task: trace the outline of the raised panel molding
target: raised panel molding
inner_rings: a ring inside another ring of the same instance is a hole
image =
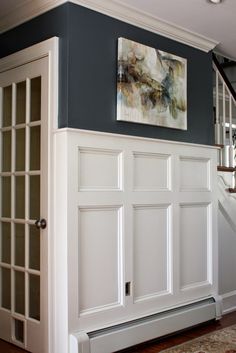
[[[210,191],[211,187],[211,182],[210,167],[211,167],[209,158],[201,158],[193,156],[188,157],[180,156],[180,191],[197,191],[195,192],[203,191]]]
[[[133,208],[134,235],[133,236],[134,270],[134,301],[135,303],[143,301],[152,300],[156,297],[168,294],[171,290],[172,269],[171,262],[171,249],[172,245],[171,230],[171,205],[167,204],[168,205],[134,205]]]
[[[155,153],[149,153],[133,152],[134,164],[134,190],[141,191],[169,191],[171,188],[171,159],[170,155],[161,154]]]
[[[121,151],[117,151],[108,149],[90,148],[85,148],[79,147],[79,191],[120,191],[122,188],[123,173],[122,172],[122,155]]]
[[[79,258],[79,262],[78,266],[79,270],[79,310],[80,316],[97,312],[103,310],[113,308],[122,304],[122,294],[121,290],[123,287],[121,281],[123,277],[122,262],[122,234],[121,230],[122,206],[105,206],[103,207],[79,207],[79,215],[78,219],[79,225]]]
[[[68,219],[67,234],[60,234],[60,240],[66,237],[68,244],[68,300],[69,326],[71,331],[84,330],[88,332],[148,315],[208,297],[216,293],[217,283],[217,242],[216,213],[217,209],[216,188],[216,179],[217,149],[212,147],[91,131],[68,129],[60,129],[54,134],[59,140],[55,145],[59,147],[57,159],[63,171],[57,170],[57,178],[66,172],[67,176],[56,192],[68,196],[56,208],[62,208]],[[188,171],[192,163],[197,170],[203,167],[204,173],[200,182]],[[66,151],[65,163],[61,163],[61,150]],[[205,189],[200,192],[193,191],[193,178],[195,187]],[[205,186],[208,172],[211,189]],[[185,177],[180,176],[184,169],[188,170]]]
[[[181,290],[187,290],[211,284],[212,280],[212,230],[211,226],[212,218],[212,205],[208,203],[189,203],[189,204],[180,204],[180,286]]]

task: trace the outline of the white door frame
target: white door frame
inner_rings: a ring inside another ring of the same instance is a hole
[[[48,223],[48,282],[48,331],[46,335],[48,339],[47,345],[48,349],[48,353],[53,353],[54,351],[56,337],[55,334],[55,282],[54,247],[55,243],[54,236],[54,222],[53,211],[54,207],[53,168],[53,130],[57,128],[58,124],[58,76],[59,46],[59,40],[56,36],[42,42],[0,59],[0,73],[42,58],[47,56],[48,60],[48,110],[48,201],[48,220],[51,220]]]

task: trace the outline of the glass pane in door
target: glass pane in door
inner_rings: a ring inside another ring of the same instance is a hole
[[[3,112],[2,110],[3,116],[2,127],[6,127],[11,126],[12,116],[12,86],[8,86],[3,88]]]
[[[32,79],[31,80],[31,93],[30,98],[31,96],[30,109],[30,121],[39,121],[41,117],[41,78],[40,76]]]
[[[11,216],[11,177],[2,177],[1,184],[2,203],[2,217],[10,218]]]
[[[11,270],[7,268],[2,267],[1,270],[1,307],[5,308],[6,309],[11,310]]]
[[[14,273],[15,279],[14,283],[15,285],[15,296],[14,300],[15,304],[15,312],[19,314],[25,315],[25,273],[23,272],[15,271]]]
[[[32,269],[36,270],[40,270],[40,230],[35,227],[34,225],[30,225],[29,228],[29,268]]]
[[[40,132],[40,126],[30,127],[30,170],[40,170],[40,137],[41,139]]]
[[[11,170],[11,131],[6,131],[2,132],[2,171],[3,172],[10,172]]]
[[[11,263],[11,223],[1,222],[1,262],[9,264]]]
[[[16,152],[15,166],[15,170],[18,171],[24,171],[25,169],[25,130],[24,128],[22,129],[16,129],[16,142],[15,140],[16,149],[15,154]]]
[[[30,180],[29,197],[29,208],[30,219],[34,220],[39,218],[40,216],[40,176],[38,175],[33,175],[35,176],[30,176]]]
[[[14,334],[16,341],[18,341],[22,343],[24,342],[24,322],[22,320],[14,319],[13,318],[14,322]]]
[[[16,88],[16,124],[20,124],[25,123],[26,111],[26,81],[22,81],[22,82],[17,83]]]
[[[25,265],[25,225],[23,224],[15,224],[15,249],[14,253],[15,257],[15,265],[24,267]]]
[[[40,277],[36,275],[31,274],[29,277],[29,317],[34,319],[36,320],[40,320]]]
[[[25,176],[16,176],[15,179],[15,218],[19,219],[23,219],[25,216]]]

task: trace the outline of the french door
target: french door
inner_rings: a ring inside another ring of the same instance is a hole
[[[48,192],[47,159],[48,153],[47,149],[48,86],[47,58],[43,58],[1,73],[0,74],[0,184],[1,189],[0,216],[0,338],[22,347],[31,352],[40,353],[47,353],[47,336],[48,288],[47,271],[48,261],[47,236]]]

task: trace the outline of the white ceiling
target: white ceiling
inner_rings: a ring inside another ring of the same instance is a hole
[[[166,21],[217,41],[220,43],[217,49],[226,56],[232,58],[236,59],[236,0],[223,0],[221,4],[216,5],[211,3],[207,0],[125,0],[123,3],[139,9],[144,12],[148,13],[155,17]]]
[[[8,16],[11,12],[16,11],[23,5],[25,5],[31,1],[32,0],[0,0],[0,11],[1,17],[6,16]]]
[[[217,5],[212,4],[207,0],[112,0],[111,2],[130,7],[142,14],[148,15],[154,20],[162,20],[211,39],[220,43],[215,50],[230,58],[236,60],[236,0],[223,0],[221,4]],[[1,26],[1,20],[7,22],[6,19],[15,13],[19,12],[23,13],[23,9],[36,7],[40,8],[48,1],[42,0],[0,0],[0,28]],[[57,4],[67,1],[59,0],[53,1]],[[87,2],[90,3],[96,3],[96,0]],[[30,18],[29,12],[25,18]],[[86,1],[81,2],[86,6]]]

